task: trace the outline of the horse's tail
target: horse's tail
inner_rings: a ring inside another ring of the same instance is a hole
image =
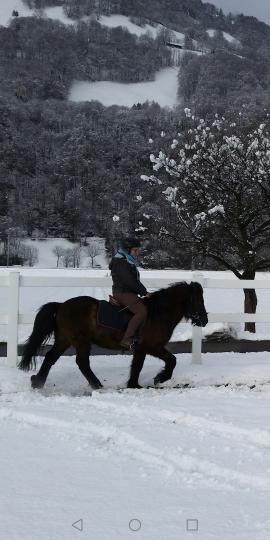
[[[40,348],[48,339],[55,329],[55,316],[57,312],[58,308],[60,304],[56,302],[47,303],[40,308],[35,318],[33,330],[26,343],[24,347],[22,358],[18,366],[21,370],[28,371],[36,367],[36,356]]]

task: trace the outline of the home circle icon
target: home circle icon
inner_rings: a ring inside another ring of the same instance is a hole
[[[137,532],[141,529],[142,525],[140,520],[138,519],[131,519],[129,523],[129,527],[131,531],[136,532]]]

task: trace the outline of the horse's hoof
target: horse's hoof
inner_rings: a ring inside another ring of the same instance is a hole
[[[127,386],[128,389],[140,389],[144,388],[142,386],[138,384],[128,383]]]
[[[166,382],[168,380],[172,377],[165,373],[161,373],[157,375],[154,379],[154,383],[155,385]]]
[[[99,382],[95,382],[97,383],[92,383],[91,386],[92,390],[98,390],[103,388],[103,385]]]
[[[37,375],[32,375],[31,378],[31,385],[33,389],[39,389],[43,387],[44,385],[44,383],[39,379]]]

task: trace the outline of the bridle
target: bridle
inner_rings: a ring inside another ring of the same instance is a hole
[[[186,318],[187,318],[191,320],[193,326],[194,325],[201,326],[202,324],[202,315],[197,311],[196,311],[191,314],[190,309],[187,311]],[[194,294],[194,290],[192,290],[191,293],[189,300],[189,305],[191,308],[193,304]]]
[[[201,317],[199,313],[197,312],[196,312],[192,315],[188,313],[187,316],[187,318],[191,320],[192,325],[196,325],[196,323],[198,323],[197,325],[200,326],[201,326]]]

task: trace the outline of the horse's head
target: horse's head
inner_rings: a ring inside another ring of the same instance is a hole
[[[203,288],[199,283],[195,282],[191,282],[189,286],[189,293],[186,306],[186,310],[184,316],[188,319],[190,319],[193,325],[203,327],[208,323],[208,318],[204,303],[203,292]]]

